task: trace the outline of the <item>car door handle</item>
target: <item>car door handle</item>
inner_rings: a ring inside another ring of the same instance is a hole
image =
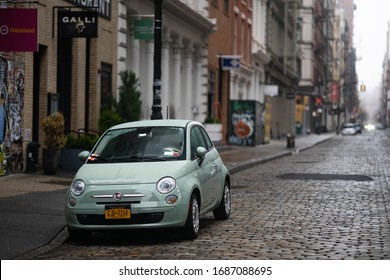
[[[212,174],[216,173],[217,169],[217,165],[214,163],[212,166],[212,168],[210,174]]]

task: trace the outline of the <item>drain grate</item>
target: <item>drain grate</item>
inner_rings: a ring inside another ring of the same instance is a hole
[[[277,176],[277,177],[281,179],[300,180],[323,180],[327,181],[332,180],[337,180],[358,181],[374,181],[371,177],[363,175],[347,174],[324,174],[296,173],[286,173],[288,174],[284,174]]]

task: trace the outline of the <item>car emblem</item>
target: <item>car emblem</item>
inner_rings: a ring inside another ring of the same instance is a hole
[[[121,200],[123,196],[122,193],[118,192],[114,194],[114,199],[117,200]]]

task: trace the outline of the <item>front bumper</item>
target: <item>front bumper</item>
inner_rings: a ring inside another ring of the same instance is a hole
[[[89,187],[83,195],[79,197],[74,196],[69,192],[67,195],[67,199],[65,207],[65,215],[68,226],[72,229],[79,230],[97,230],[120,229],[155,228],[177,227],[181,227],[185,225],[188,213],[188,209],[189,195],[185,192],[176,189],[172,192],[168,194],[161,194],[156,191],[154,186],[146,185],[136,188],[138,194],[142,193],[144,196],[133,197],[129,195],[129,197],[124,197],[119,201],[114,198],[107,198],[107,188],[99,187]],[[105,219],[105,211],[107,205],[123,205],[130,206],[131,217],[128,219]],[[136,192],[126,187],[116,187],[114,193],[131,194]],[[169,195],[176,195],[178,198],[175,204],[168,204],[164,199]],[[76,205],[72,207],[69,202],[71,199],[76,201]]]

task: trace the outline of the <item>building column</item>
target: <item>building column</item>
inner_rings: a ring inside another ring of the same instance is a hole
[[[144,119],[150,119],[151,114],[152,110],[151,110],[153,102],[153,79],[154,51],[154,43],[150,41],[146,41],[146,45],[145,56],[146,66],[142,68],[145,70],[144,76],[147,78],[143,80],[145,84],[144,86],[145,90],[143,95],[142,105],[143,109],[142,111],[144,115],[141,117]]]
[[[193,80],[192,77],[192,58],[193,50],[191,47],[187,47],[184,51],[184,85],[182,95],[181,106],[184,110],[182,113],[182,117],[186,119],[190,119],[192,118],[192,114],[191,107],[194,105],[192,101],[192,96],[194,95],[192,85]]]
[[[135,73],[138,78],[140,75],[140,41],[135,39],[134,38],[134,34],[133,27],[132,27],[128,29],[130,30],[130,31],[128,35],[128,43],[129,41],[128,54],[126,64],[126,68],[129,69]]]
[[[182,101],[181,80],[181,45],[177,44],[176,43],[173,47],[173,60],[172,58],[173,64],[173,76],[172,83],[173,97],[171,101],[170,99],[170,109],[172,113],[172,117],[177,118],[181,116],[181,107]]]
[[[202,88],[201,75],[201,70],[202,64],[200,50],[197,50],[195,53],[194,73],[193,76],[194,77],[193,84],[193,93],[191,96],[191,118],[200,122],[204,121],[200,119],[200,113]]]
[[[169,87],[169,81],[170,77],[169,72],[169,47],[170,45],[168,40],[165,40],[162,45],[161,70],[162,68],[161,79],[162,83],[161,88],[161,100],[162,112],[163,118],[170,118],[170,114],[169,101],[172,97],[172,93]]]

